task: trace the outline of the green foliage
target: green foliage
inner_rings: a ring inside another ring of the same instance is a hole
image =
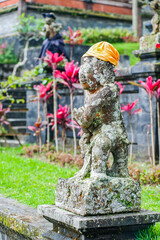
[[[102,28],[104,29],[98,28],[81,28],[80,30],[82,33],[82,37],[84,40],[83,44],[93,43],[92,44],[102,41],[106,41],[111,43],[124,42],[124,38],[123,40],[122,37],[131,36],[133,36],[133,32],[126,30],[128,29],[118,28],[110,29]]]
[[[160,231],[158,235],[157,236],[157,231],[155,227],[152,226],[142,231],[138,231],[137,235],[136,233],[135,236],[136,237],[135,240],[160,240]]]
[[[0,135],[2,135],[6,133],[7,133],[6,129],[1,125],[0,126]]]
[[[1,40],[0,42],[0,64],[10,63],[14,64],[18,62],[17,56],[15,55],[14,51],[14,47],[11,45],[7,45],[7,44],[2,42]],[[3,47],[4,45],[4,49]]]
[[[11,89],[16,89],[16,88],[21,86],[21,85],[25,84],[25,88],[26,87],[30,88],[31,83],[34,81],[40,80],[40,78],[37,79],[37,76],[40,74],[45,73],[45,69],[46,63],[42,63],[31,70],[28,70],[24,71],[20,77],[18,75],[18,77],[13,75],[9,76],[7,80],[5,81],[1,81],[0,84],[0,101],[6,100],[10,100],[12,104],[13,103],[15,102],[14,98],[10,95],[8,95],[8,90]],[[25,100],[21,99],[20,99],[16,101],[24,102],[23,101]]]
[[[40,204],[53,204],[55,197],[54,195],[57,182],[60,177],[64,178],[68,178],[73,176],[76,171],[76,168],[63,168],[58,165],[40,161],[36,159],[27,158],[20,156],[21,148],[1,148],[0,153],[0,193],[1,193],[12,198],[14,198],[21,202],[35,207]]]
[[[28,15],[27,18],[23,12],[22,14],[19,18],[19,22],[18,23],[16,27],[15,25],[15,30],[24,38],[27,40],[29,38],[34,36],[35,40],[37,38],[40,38],[40,32],[42,29],[44,25],[44,20],[42,19],[37,19],[33,16]]]

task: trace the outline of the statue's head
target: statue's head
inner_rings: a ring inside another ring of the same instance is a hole
[[[54,14],[52,13],[44,13],[42,14],[45,19],[45,23],[49,25],[56,20],[56,18]]]
[[[101,42],[92,46],[82,57],[81,65],[79,73],[79,79],[81,84],[84,89],[91,91],[100,88],[106,84],[113,83],[114,83],[115,74],[114,73],[114,68],[118,63],[119,58],[119,54],[117,50],[110,44],[106,42]]]

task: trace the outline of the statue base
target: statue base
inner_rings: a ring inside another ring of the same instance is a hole
[[[156,44],[159,43],[160,43],[160,33],[156,33],[158,34],[152,34],[146,35],[140,38],[140,50],[148,50],[149,53],[151,50],[151,49],[155,49],[156,48]]]
[[[74,240],[72,239],[81,240],[114,240],[112,239],[119,240],[134,240],[136,236],[140,230],[144,230],[155,223],[160,221],[160,213],[152,212],[153,211],[142,210],[137,213],[131,213],[117,214],[94,216],[80,216],[65,210],[60,209],[54,205],[42,205],[38,207],[38,213],[44,216],[49,222],[53,223],[53,229],[47,232],[42,236],[46,239],[51,240],[61,239],[66,240]]]
[[[140,211],[141,199],[141,191],[139,183],[131,178],[109,177],[107,176],[102,178],[95,177],[82,180],[76,177],[67,179],[59,179],[57,186],[55,202],[56,206],[57,206],[63,209],[68,210],[77,214],[85,216],[88,215],[98,215],[112,213],[133,212]]]

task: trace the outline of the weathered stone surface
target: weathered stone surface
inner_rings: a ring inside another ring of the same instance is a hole
[[[83,180],[79,180],[74,178],[68,179],[59,179],[57,187],[56,196],[56,206],[70,211],[82,215],[94,215],[112,213],[139,211],[140,209],[141,198],[140,196],[141,190],[138,182],[136,182],[131,178],[117,178],[107,177],[105,178],[88,178]]]
[[[129,142],[124,124],[119,101],[119,92],[118,87],[114,82],[115,78],[114,69],[114,65],[107,61],[107,62],[101,60],[94,57],[84,57],[80,68],[79,77],[82,87],[87,90],[86,97],[86,101],[84,106],[78,109],[74,109],[74,119],[82,127],[82,135],[80,141],[80,146],[84,161],[84,164],[82,168],[73,178],[65,180],[59,179],[56,192],[56,205],[67,210],[74,212],[81,215],[94,215],[112,213],[136,211],[140,211],[140,197],[141,193],[139,184],[129,177],[128,168],[128,146]],[[110,169],[108,168],[107,161],[111,152],[113,156],[113,163]]]
[[[37,214],[37,213],[36,209],[34,209],[26,205],[18,203],[17,201],[9,198],[6,198],[1,195],[0,196],[0,240],[24,240],[26,239],[39,240],[43,239],[42,234],[48,230],[51,229],[51,224],[47,222],[47,221]]]
[[[46,239],[55,240],[63,239],[64,240],[69,240],[73,239],[80,240],[111,240],[115,239],[116,240],[135,240],[135,235],[139,230],[143,230],[150,226],[156,222],[160,221],[160,214],[155,212],[144,210],[139,211],[141,212],[136,213],[114,214],[109,215],[89,216],[81,216],[59,208],[54,205],[42,205],[38,206],[38,210],[39,214],[43,215],[47,220],[53,223],[53,230],[46,233],[44,235]]]
[[[157,43],[160,43],[160,33],[156,33],[158,34],[151,34],[144,36],[140,38],[140,50],[148,50],[146,51],[150,52],[156,49],[155,48],[155,47]]]

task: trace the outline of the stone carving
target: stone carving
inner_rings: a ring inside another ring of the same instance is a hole
[[[151,21],[153,29],[152,34],[156,34],[156,33],[160,32],[160,1],[158,0],[154,0],[150,2],[149,5],[151,8],[152,9],[153,9],[155,13]]]
[[[45,24],[42,30],[41,34],[47,38],[52,39],[55,35],[55,34],[59,33],[60,29],[61,31],[62,25],[63,24],[57,23],[55,22],[56,18],[54,14],[52,13],[44,13],[43,15],[45,19]]]
[[[83,133],[80,142],[81,149],[84,160],[84,164],[82,168],[73,178],[67,179],[59,179],[56,192],[56,206],[76,213],[82,215],[91,215],[137,211],[140,211],[141,192],[139,184],[130,177],[128,171],[128,141],[125,127],[124,126],[119,100],[119,92],[118,87],[114,82],[115,77],[114,70],[114,65],[107,61],[103,61],[91,56],[87,56],[82,59],[82,63],[79,74],[81,85],[88,93],[85,105],[78,109],[74,109],[74,117],[78,124],[82,127]],[[107,163],[110,153],[112,153],[114,160],[111,168],[108,170]]]
[[[124,126],[119,100],[119,93],[118,86],[114,82],[115,77],[114,70],[114,65],[109,62],[102,61],[94,57],[84,57],[82,60],[82,64],[80,69],[79,76],[80,82],[83,88],[88,91],[88,98],[84,107],[74,110],[74,116],[77,123],[82,127],[83,133],[80,142],[80,144],[84,160],[83,168],[75,176],[83,178],[89,173],[93,176],[98,175],[98,176],[102,175],[106,176],[106,174],[113,177],[128,177],[128,141],[125,127]],[[107,164],[110,153],[112,153],[114,160],[112,167],[108,170]]]

